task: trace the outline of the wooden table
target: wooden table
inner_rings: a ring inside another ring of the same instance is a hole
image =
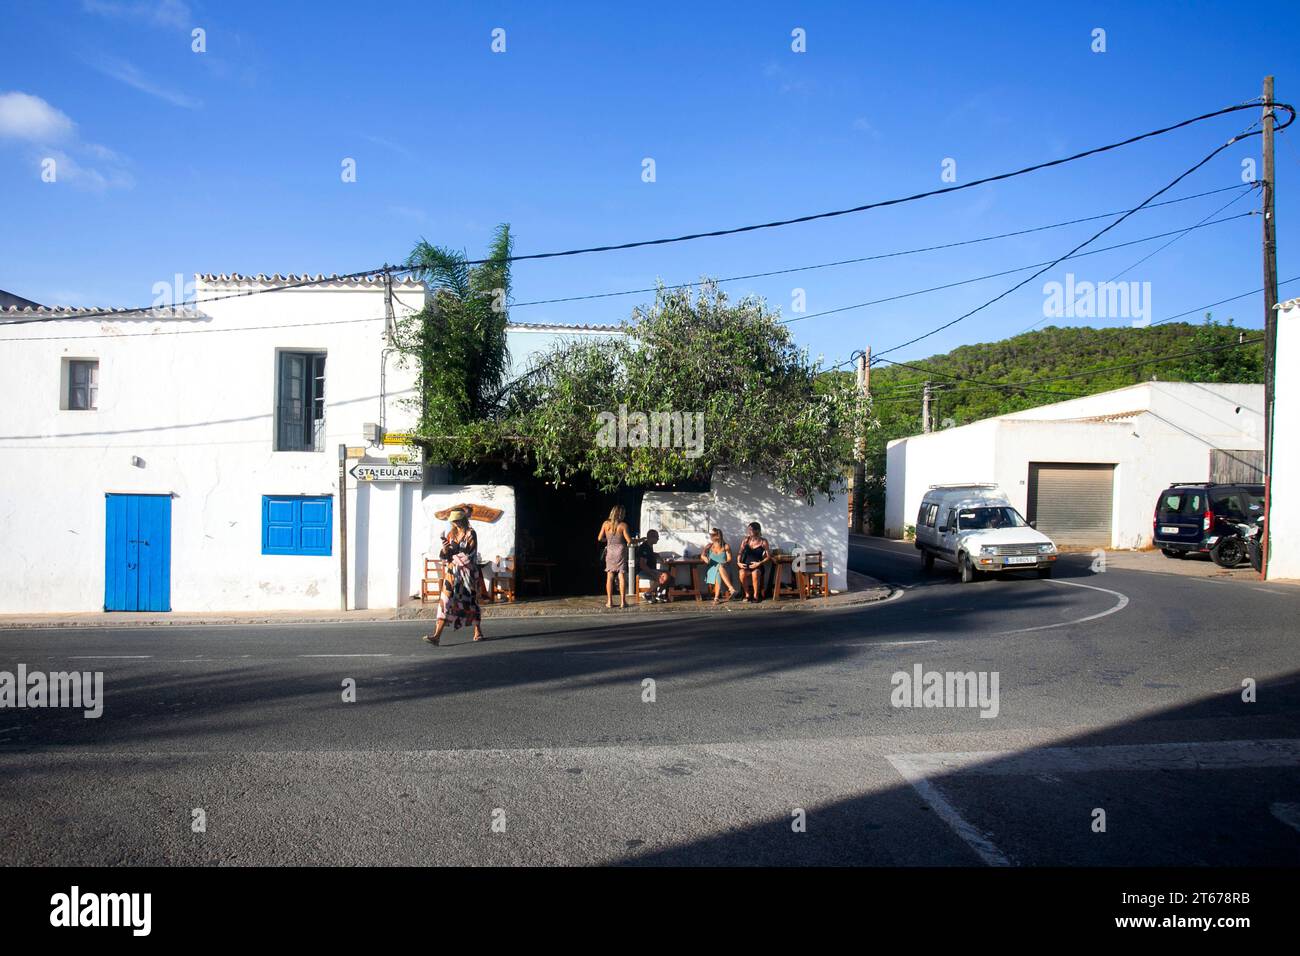
[[[669,576],[669,581],[666,591],[669,602],[673,601],[675,597],[693,595],[697,603],[702,600],[700,591],[698,573],[702,564],[697,556],[696,558],[683,558],[663,560],[660,564]],[[679,567],[689,567],[691,582],[689,586],[678,584],[676,572]]]
[[[774,580],[772,600],[777,601],[781,599],[783,593],[788,596],[797,596],[801,599],[806,599],[805,583],[803,573],[794,571],[793,564],[796,557],[792,554],[772,554],[771,558],[774,569]],[[782,580],[782,566],[791,566],[791,583],[783,589]]]

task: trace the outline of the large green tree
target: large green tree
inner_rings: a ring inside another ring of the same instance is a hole
[[[652,306],[635,310],[619,336],[574,337],[537,356],[519,380],[481,392],[483,404],[449,399],[443,412],[443,392],[454,392],[452,371],[426,376],[427,405],[438,413],[425,415],[421,430],[434,458],[468,466],[489,458],[522,462],[539,476],[556,483],[584,475],[603,488],[707,479],[720,466],[768,476],[778,488],[811,500],[818,494],[833,496],[853,450],[853,438],[868,422],[868,408],[851,384],[825,378],[760,298],[733,301],[707,281],[701,290],[659,288]],[[661,435],[655,425],[666,423],[669,431]]]
[[[868,424],[868,408],[850,382],[827,381],[761,299],[751,297],[733,302],[712,283],[705,282],[700,290],[659,288],[653,306],[637,309],[624,325],[625,336],[563,344],[537,359],[533,369],[511,396],[507,421],[539,475],[558,482],[585,473],[603,487],[706,479],[719,467],[768,476],[780,490],[812,500],[817,494],[833,496],[853,451],[853,436]],[[668,413],[690,428],[703,426],[693,443],[636,443],[636,414]],[[609,441],[612,416],[618,416],[619,440]],[[629,417],[628,441],[622,441],[623,408]]]

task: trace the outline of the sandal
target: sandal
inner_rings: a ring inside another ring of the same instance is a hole
[[[472,638],[472,642],[477,642],[485,640],[485,636],[480,632]]]
[[[423,641],[430,644],[434,646],[439,646],[439,639],[429,634],[427,634],[422,637]]]

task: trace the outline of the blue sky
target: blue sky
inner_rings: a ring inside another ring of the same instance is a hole
[[[133,305],[151,302],[153,284],[189,272],[349,272],[404,258],[417,238],[481,253],[496,222],[511,222],[520,254],[640,239],[796,216],[939,187],[944,159],[954,159],[959,182],[1054,158],[1251,98],[1273,72],[1280,101],[1300,101],[1295,68],[1300,22],[1294,3],[1094,4],[1004,6],[969,4],[434,4],[220,3],[191,0],[5,0],[0,92],[0,287],[48,304]],[[1243,112],[1069,166],[899,207],[746,235],[516,266],[516,303],[799,266],[983,236],[1131,207],[1259,116]],[[725,284],[729,294],[759,293],[790,318],[795,288],[813,313],[1055,258],[1098,228],[1100,221],[940,252]],[[1259,218],[1254,216],[1194,231],[1122,277],[1149,285],[1153,321],[1261,286]],[[1022,273],[793,324],[798,340],[832,362],[869,343],[879,351],[958,316],[1023,277]],[[891,357],[908,359],[1014,334],[1034,324],[1129,325],[1130,318],[1043,319],[1046,280],[1106,281],[1157,248],[1163,239],[1067,263],[989,309]],[[1279,278],[1300,274],[1295,252],[1300,126],[1278,137]],[[1137,214],[1097,243],[1107,245],[1190,226],[1235,197],[1226,192]],[[646,295],[514,308],[513,319],[537,322],[618,322]],[[1239,184],[1242,158],[1260,156],[1258,136],[1226,151],[1164,198]],[[1259,295],[1212,311],[1249,328],[1262,325]],[[42,182],[41,161],[58,158],[58,181]],[[1259,207],[1253,192],[1220,215]],[[191,51],[194,28],[206,30],[206,53]],[[806,30],[806,53],[791,50],[793,29]],[[1093,29],[1105,29],[1106,52],[1092,53]],[[341,181],[342,161],[356,160],[356,182]],[[505,29],[506,52],[491,51],[493,29]],[[656,182],[642,182],[644,158],[654,159]]]

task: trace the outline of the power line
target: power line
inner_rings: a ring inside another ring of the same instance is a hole
[[[1220,305],[1239,300],[1243,298],[1263,292],[1261,288],[1223,299],[1173,315],[1152,323],[1149,327],[1164,324],[1205,310]],[[855,355],[826,368],[826,372],[835,371],[855,361]],[[1279,288],[1300,281],[1300,274],[1298,276],[1283,280],[1278,283]],[[926,369],[927,374],[942,374]],[[892,364],[905,364],[885,359]],[[885,387],[904,387],[903,385]]]
[[[910,291],[851,305],[781,320],[782,324],[789,324],[920,295],[1013,274],[1046,265],[1051,266],[1065,260],[1099,254],[1189,231],[1256,215],[1254,210],[1210,222],[1203,222],[1192,226],[1140,238],[1076,254],[1071,254],[1049,262],[1039,262],[917,290]]]
[[[843,216],[959,191],[990,183],[1008,179],[1103,153],[1189,126],[1195,123],[1241,110],[1270,106],[1287,110],[1292,115],[1285,125],[1277,127],[1277,131],[1287,128],[1295,119],[1296,112],[1290,105],[1274,102],[1264,103],[1257,97],[1250,101],[1230,106],[1122,140],[1065,157],[978,179],[969,182],[838,210],[743,226],[655,239],[508,257],[511,262],[545,259],[660,245],[731,235]],[[467,265],[485,264],[494,260],[468,260]]]
[[[1107,152],[1151,138],[1161,136],[1196,123],[1246,109],[1268,106],[1285,110],[1291,116],[1285,123],[1274,128],[1276,133],[1288,128],[1296,119],[1296,110],[1288,104],[1270,101],[1265,103],[1258,96],[1249,101],[1226,107],[1118,141],[1061,158],[974,180],[969,182],[832,211],[730,228],[655,239],[491,259],[463,260],[466,266],[548,259],[683,242],[703,238],[726,236],[831,218],[902,204],[1012,178]],[[357,278],[385,273],[404,274],[417,270],[419,266],[390,267],[386,266],[282,285],[172,304],[176,307],[305,287],[329,281]],[[152,311],[155,307],[151,305],[143,308],[110,310],[79,314],[78,318],[92,318],[106,315],[121,317],[125,314]],[[48,321],[69,316],[51,316],[10,321],[6,324]]]
[[[1118,272],[1105,282],[1110,283],[1115,281],[1138,266],[1154,257],[1180,240],[1195,229],[1206,224],[1206,221],[1222,212],[1249,194],[1243,192],[1219,208],[1215,210],[1186,230],[1181,231],[1168,241],[1159,247]],[[1046,321],[1046,315],[1023,331],[1027,332]],[[1257,184],[1251,184],[1252,188]]]
[[[1251,136],[1260,135],[1259,131],[1238,134],[1216,148],[1150,196],[1131,211],[1125,213],[1048,265],[971,310],[922,334],[877,353],[875,358],[906,347],[938,333],[970,317],[1006,297],[1045,273],[1130,217],[1136,210],[1144,207],[1188,176],[1200,169],[1216,156],[1233,145]]]
[[[1026,390],[1025,386],[1038,385],[1087,377],[1167,362],[1196,355],[1223,351],[1262,343],[1264,339],[1260,337],[1200,348],[1120,365],[1100,366],[1064,375],[1035,379],[1012,383],[993,383],[951,375],[947,376],[973,385],[951,389],[952,392],[997,389]],[[885,359],[885,361],[929,374],[945,374]]]
[[[378,316],[370,318],[320,321],[237,327],[220,327],[193,329],[169,329],[164,331],[132,332],[109,335],[102,333],[81,335],[26,337],[0,337],[0,342],[34,342],[97,339],[110,340],[132,337],[147,337],[159,340],[177,335],[256,331],[306,327],[344,325],[383,321],[387,316]]]
[[[1047,230],[1108,218],[1126,210],[1115,211],[993,235],[935,245],[750,274],[680,283],[663,287],[669,290],[677,290],[705,285],[748,280],[899,257],[954,248],[1025,235]],[[511,303],[511,308],[518,308],[578,301],[585,301],[658,292],[659,286],[610,292],[567,296],[540,300]],[[1190,195],[1148,206],[1147,209],[1176,204],[1228,191],[1253,188],[1253,183],[1240,183]]]

